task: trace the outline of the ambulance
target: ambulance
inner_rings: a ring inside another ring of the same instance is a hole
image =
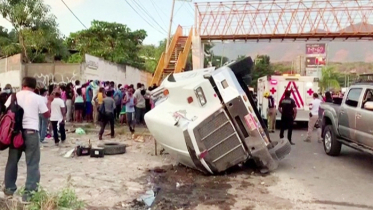
[[[295,101],[297,108],[297,116],[295,120],[297,122],[305,122],[309,120],[310,104],[313,99],[313,93],[318,92],[319,90],[319,81],[318,77],[310,76],[302,76],[298,74],[285,74],[281,75],[269,75],[259,78],[257,85],[258,102],[257,104],[259,112],[263,119],[267,120],[268,99],[264,98],[263,96],[265,92],[268,92],[274,97],[276,108],[278,108],[278,106],[285,95],[285,91],[287,90],[291,91],[291,98]],[[281,119],[281,115],[278,111],[277,114],[276,119],[279,120]]]

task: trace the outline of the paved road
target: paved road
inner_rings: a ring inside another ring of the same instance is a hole
[[[293,134],[293,139],[296,145],[293,148],[291,154],[282,161],[279,169],[273,174],[279,177],[279,184],[272,189],[273,192],[299,203],[311,203],[318,209],[373,209],[373,156],[368,155],[346,147],[343,147],[341,155],[337,157],[332,157],[328,156],[324,153],[323,146],[315,140],[309,143],[303,142],[306,131],[298,128]],[[272,135],[272,139],[278,139],[278,131]]]

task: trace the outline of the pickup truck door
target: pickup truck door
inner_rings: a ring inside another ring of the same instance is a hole
[[[373,115],[373,111],[364,109],[364,104],[369,101],[373,101],[373,89],[366,89],[364,96],[361,101],[363,101],[362,102],[357,110],[356,115],[356,134],[357,142],[367,147],[373,148],[373,127],[372,123]]]
[[[343,102],[340,108],[340,110],[338,114],[339,124],[338,128],[340,133],[341,137],[348,139],[348,140],[356,142],[356,137],[355,133],[356,129],[356,115],[362,91],[362,88],[351,88],[347,94],[346,98]]]

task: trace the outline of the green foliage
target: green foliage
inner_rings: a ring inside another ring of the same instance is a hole
[[[3,17],[4,18],[11,23],[14,28],[14,32],[9,33],[0,46],[3,48],[1,53],[7,56],[21,52],[23,53],[24,62],[43,62],[48,56],[53,60],[55,56],[63,57],[68,55],[67,50],[63,45],[59,30],[58,30],[55,16],[50,13],[50,7],[45,4],[43,0],[0,0],[0,12]],[[6,37],[4,33],[2,33],[2,37]]]
[[[322,76],[319,82],[319,86],[321,91],[324,92],[328,89],[340,90],[340,84],[338,80],[338,78],[340,74],[336,72],[334,68],[332,67],[326,67],[322,68]]]
[[[270,57],[267,55],[258,55],[255,60],[255,64],[253,69],[251,73],[252,81],[251,85],[250,86],[255,88],[256,90],[257,86],[257,82],[260,77],[268,75],[272,75],[275,73],[272,66],[270,62]]]
[[[93,20],[90,28],[73,33],[72,32],[65,42],[70,49],[78,50],[81,56],[85,54],[90,54],[94,56],[97,56],[109,61],[121,64],[127,64],[142,69],[144,66],[144,59],[141,59],[138,52],[141,50],[142,41],[148,36],[144,30],[140,30],[132,31],[124,24]]]
[[[160,58],[162,54],[165,50],[166,46],[166,39],[160,41],[158,46],[152,45],[144,45],[142,46],[140,51],[139,54],[140,57],[145,60],[144,66],[146,71],[153,72],[155,71],[158,64]]]
[[[79,200],[75,192],[72,188],[68,187],[63,188],[62,190],[56,193],[50,193],[40,186],[39,185],[39,190],[36,192],[32,192],[32,197],[29,204],[26,209],[29,210],[41,210],[39,209],[48,210],[63,209],[78,210],[83,208],[84,206],[84,202]],[[24,189],[21,189],[19,192],[20,196],[24,194]]]

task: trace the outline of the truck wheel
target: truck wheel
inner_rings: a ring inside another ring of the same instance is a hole
[[[104,148],[104,151],[105,155],[109,155],[124,154],[126,151],[126,145],[124,144],[113,142],[109,143],[104,143],[98,144],[98,147]]]
[[[324,145],[324,149],[327,155],[333,156],[337,156],[340,154],[342,145],[336,138],[336,136],[331,125],[327,125],[325,128],[324,133],[324,139],[323,143]]]

